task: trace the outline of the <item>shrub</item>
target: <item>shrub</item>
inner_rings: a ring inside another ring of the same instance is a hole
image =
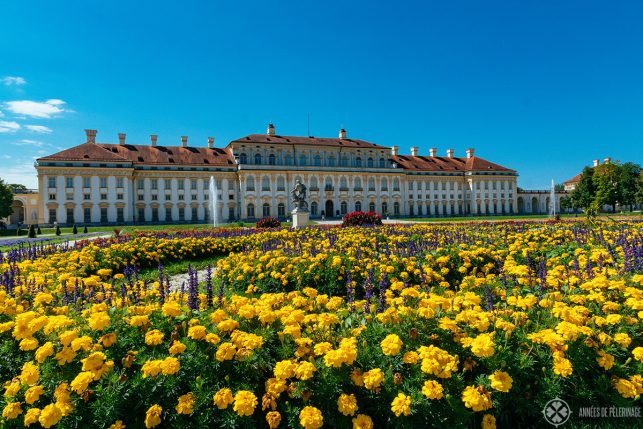
[[[342,226],[352,226],[375,225],[382,225],[382,217],[374,212],[368,212],[356,211],[348,214],[343,217]]]
[[[76,225],[74,224],[72,229],[72,233],[75,235],[78,234],[78,229]]]
[[[41,228],[38,226],[37,229],[37,233],[38,235],[42,234]]]
[[[279,220],[273,217],[266,217],[261,219],[256,223],[256,227],[261,229],[266,228],[276,228],[281,226],[279,225],[281,225]]]
[[[28,234],[28,238],[36,238],[36,231],[34,226],[33,224],[29,226]]]
[[[83,230],[83,233],[86,233],[84,234],[88,233],[88,229],[86,225]]]
[[[55,234],[56,236],[60,236],[61,235],[61,231],[59,226],[57,225],[55,230]]]

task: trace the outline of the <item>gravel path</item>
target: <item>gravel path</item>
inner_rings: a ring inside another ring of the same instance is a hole
[[[189,280],[189,276],[187,272],[186,273],[178,274],[170,277],[170,289],[172,292],[180,290],[182,284],[184,283],[185,287],[184,291],[187,292],[187,289]],[[197,277],[199,282],[204,281],[206,277],[207,269],[197,270]],[[216,267],[212,268],[213,275],[216,270]]]

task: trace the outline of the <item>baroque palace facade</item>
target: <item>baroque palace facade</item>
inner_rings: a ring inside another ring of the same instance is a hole
[[[475,156],[474,149],[467,149],[465,157],[457,157],[450,148],[443,157],[432,148],[427,156],[420,155],[414,146],[410,155],[399,154],[397,145],[390,148],[347,137],[345,130],[341,129],[337,138],[279,136],[271,123],[266,134],[254,134],[232,141],[224,148],[214,147],[214,139],[209,137],[207,147],[188,146],[188,137],[182,136],[180,146],[159,146],[155,134],[148,145],[133,145],[126,143],[126,134],[119,134],[119,144],[96,143],[96,130],[86,130],[86,143],[37,159],[38,187],[38,212],[25,215],[24,222],[46,224],[91,224],[212,222],[210,182],[213,177],[217,193],[217,218],[219,222],[256,219],[267,216],[286,218],[291,211],[289,193],[298,179],[308,187],[308,202],[312,218],[339,217],[354,210],[375,211],[385,216],[402,217],[423,217],[512,214],[517,212],[517,172]]]

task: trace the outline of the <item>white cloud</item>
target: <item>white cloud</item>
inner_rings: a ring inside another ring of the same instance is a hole
[[[42,147],[44,143],[40,141],[33,140],[27,139],[24,139],[14,142],[14,145],[21,146],[29,146]]]
[[[3,155],[2,158],[5,159],[10,159],[13,158],[9,155]]]
[[[51,99],[44,102],[40,102],[28,100],[10,101],[5,103],[5,108],[14,114],[23,115],[40,118],[50,118],[65,111],[61,106],[65,104],[64,101],[57,99]]]
[[[3,133],[14,132],[20,129],[21,128],[19,124],[17,122],[13,121],[0,121],[0,133]]]
[[[26,125],[25,128],[33,132],[47,134],[51,133],[52,131],[53,130],[48,127],[40,125]]]
[[[28,161],[22,161],[8,168],[3,168],[0,177],[7,183],[18,183],[23,184],[29,188],[37,188],[38,186],[37,175],[33,159]]]
[[[19,86],[23,85],[27,83],[25,79],[21,77],[17,76],[7,76],[2,79],[3,84],[7,86],[13,86],[11,85]]]

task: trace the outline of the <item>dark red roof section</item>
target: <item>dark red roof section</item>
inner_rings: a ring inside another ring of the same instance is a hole
[[[67,161],[98,161],[121,162],[131,162],[135,164],[168,165],[188,165],[230,167],[235,165],[234,161],[229,152],[221,148],[166,146],[103,144],[84,143],[80,145],[40,159],[38,160]]]
[[[390,150],[390,148],[378,145],[361,140],[351,139],[327,138],[292,136],[288,136],[261,134],[253,134],[236,140],[230,143],[246,143],[250,144],[254,143],[267,144],[292,144],[301,145],[320,146],[343,147]]]
[[[515,171],[475,156],[468,158],[455,157],[451,158],[447,157],[416,156],[399,155],[392,156],[392,160],[398,164],[401,168],[411,171],[443,171],[447,172],[470,171],[491,171],[498,172],[515,173]]]
[[[580,181],[582,174],[583,173],[580,173],[570,179],[564,182],[563,184],[571,184],[580,182]]]

